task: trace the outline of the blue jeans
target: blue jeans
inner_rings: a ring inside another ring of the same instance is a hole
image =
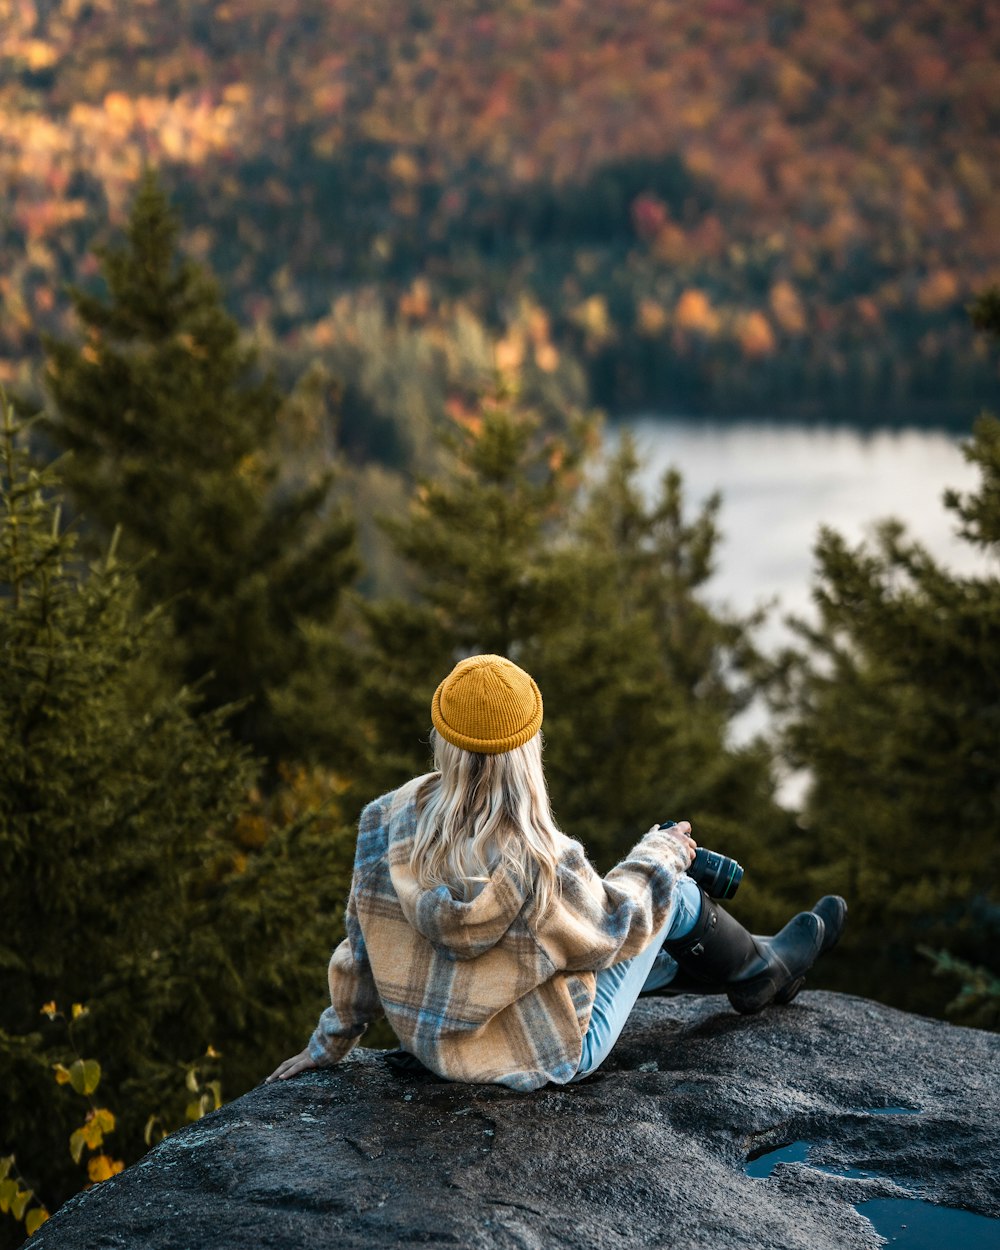
[[[580,1066],[571,1081],[577,1081],[593,1073],[607,1057],[617,1040],[640,993],[662,988],[673,980],[677,971],[677,962],[661,948],[664,941],[682,937],[691,931],[701,912],[701,890],[688,876],[680,875],[675,888],[673,905],[663,926],[640,954],[597,973],[595,1001],[588,1030],[584,1036]]]

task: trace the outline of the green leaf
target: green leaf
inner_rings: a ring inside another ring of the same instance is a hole
[[[15,1198],[18,1191],[18,1187],[15,1181],[7,1179],[0,1182],[0,1212],[5,1213],[9,1212],[12,1202]]]
[[[19,1190],[11,1203],[11,1213],[17,1221],[22,1219],[28,1204],[33,1195],[33,1190]]]
[[[74,1091],[83,1096],[87,1096],[93,1093],[99,1085],[101,1070],[99,1062],[93,1059],[84,1060],[78,1059],[70,1067],[70,1081]]]
[[[12,1154],[0,1158],[0,1181],[5,1180],[16,1157]]]
[[[87,1134],[85,1128],[81,1128],[74,1131],[70,1136],[69,1147],[71,1155],[75,1163],[79,1163],[86,1141]]]

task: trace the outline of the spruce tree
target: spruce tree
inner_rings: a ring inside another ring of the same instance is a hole
[[[141,614],[135,577],[110,551],[90,569],[80,567],[74,533],[62,526],[52,470],[28,469],[22,431],[0,392],[0,649],[5,661],[0,690],[0,1020],[4,1147],[17,1149],[22,1169],[41,1168],[58,1185],[67,1169],[45,1164],[65,1157],[65,1139],[57,1104],[44,1050],[39,1008],[46,1001],[90,1003],[86,1032],[117,1083],[176,1058],[200,1054],[217,1018],[213,993],[228,998],[215,973],[188,962],[192,908],[207,861],[220,850],[220,835],[242,807],[254,775],[248,759],[223,729],[221,712],[198,714],[187,689],[166,693],[148,683],[147,653],[163,644],[169,624],[161,613]]]
[[[789,718],[783,741],[790,763],[808,769],[812,779],[803,817],[812,844],[802,868],[823,888],[840,890],[853,908],[842,962],[844,985],[917,1009],[940,1011],[951,992],[916,954],[918,944],[949,948],[956,957],[995,967],[995,947],[1000,928],[998,816],[1000,812],[1000,585],[994,569],[975,575],[957,575],[932,558],[894,521],[881,524],[874,542],[851,548],[840,535],[824,529],[816,547],[818,624],[797,626],[804,646],[788,656],[780,708]],[[949,490],[944,503],[958,518],[960,533],[987,553],[1000,554],[1000,420],[984,413],[976,423],[965,456],[981,470],[980,487],[965,496]],[[1000,293],[992,292],[976,306],[980,327],[1000,334]]]
[[[55,410],[49,428],[59,445],[72,453],[63,471],[66,486],[102,540],[121,525],[123,555],[149,557],[139,573],[143,603],[165,605],[174,624],[171,660],[184,682],[195,683],[210,707],[240,703],[232,718],[233,732],[270,761],[349,749],[350,735],[340,732],[347,667],[335,624],[342,591],[357,573],[353,522],[332,502],[330,472],[300,487],[280,481],[275,442],[282,401],[272,381],[255,377],[255,354],[242,344],[239,328],[223,307],[217,286],[203,268],[177,255],[178,225],[154,174],[148,171],[139,186],[123,245],[100,251],[105,293],[71,292],[82,333],[82,342],[48,341],[47,379]],[[324,715],[297,716],[301,690],[323,705]]]
[[[15,1151],[19,1167],[51,1209],[83,1181],[67,1150],[73,1100],[54,1082],[51,1061],[65,1059],[63,1032],[38,1014],[43,1003],[85,1003],[89,1011],[76,1027],[80,1042],[103,1067],[102,1096],[119,1117],[115,1148],[130,1162],[144,1150],[143,1127],[152,1113],[169,1126],[184,1122],[184,1065],[213,1045],[221,1054],[223,1096],[232,1098],[259,1081],[279,1059],[301,1046],[326,1002],[324,963],[339,937],[353,859],[354,830],[338,778],[315,770],[284,769],[282,784],[268,797],[256,792],[254,762],[226,731],[226,710],[202,711],[191,689],[166,686],[150,659],[171,641],[169,613],[144,609],[135,571],[110,550],[89,566],[80,559],[76,533],[63,524],[57,467],[30,468],[27,431],[0,390],[0,649],[5,663],[0,702],[0,1155]]]
[[[403,595],[378,598],[363,608],[370,639],[364,703],[376,744],[374,770],[366,780],[371,789],[395,785],[428,765],[429,707],[435,685],[460,656],[478,652],[492,652],[520,659],[539,628],[554,628],[561,615],[557,565],[551,557],[551,533],[566,516],[579,481],[578,467],[590,433],[587,418],[579,418],[566,437],[545,432],[538,415],[518,407],[512,391],[498,378],[493,391],[473,410],[441,431],[442,471],[418,485],[405,520],[383,522],[388,536],[408,575]]]
[[[668,471],[653,499],[646,500],[638,482],[639,463],[631,438],[623,436],[617,450],[601,467],[567,526],[568,539],[562,552],[565,619],[557,631],[540,631],[535,665],[545,675],[550,714],[547,758],[553,793],[560,795],[560,811],[607,865],[622,852],[632,833],[657,818],[691,818],[699,841],[742,859],[750,872],[740,900],[761,920],[775,901],[780,862],[773,849],[790,832],[788,820],[774,802],[769,750],[759,741],[736,747],[729,744],[730,726],[755,692],[757,657],[751,640],[754,621],[730,618],[707,604],[704,587],[714,569],[720,500],[714,496],[689,520],[679,472]]]
[[[727,725],[742,702],[730,667],[747,644],[746,623],[722,621],[700,598],[716,539],[713,504],[692,522],[685,522],[679,480],[671,476],[661,499],[648,506],[640,497],[634,453],[628,444],[596,481],[586,479],[599,447],[594,423],[582,417],[559,436],[546,432],[538,419],[501,391],[453,431],[451,468],[418,488],[407,521],[390,526],[393,543],[411,571],[410,597],[380,600],[366,610],[371,639],[367,701],[382,769],[372,786],[390,786],[428,765],[429,703],[435,684],[461,655],[492,650],[507,655],[536,675],[546,701],[545,762],[557,818],[607,867],[656,819],[691,817],[736,854],[748,855],[779,823],[766,754],[759,746],[736,751],[726,744]]]

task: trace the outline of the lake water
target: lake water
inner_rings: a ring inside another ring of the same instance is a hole
[[[961,454],[962,436],[927,430],[862,431],[762,422],[727,423],[665,416],[640,416],[609,426],[608,441],[613,445],[625,427],[636,437],[641,463],[640,482],[651,496],[668,468],[676,465],[683,477],[688,515],[716,489],[722,493],[717,571],[705,588],[710,601],[744,614],[767,602],[773,605],[757,639],[762,648],[773,651],[794,638],[783,619],[789,614],[815,619],[810,594],[814,565],[812,552],[821,525],[830,526],[854,544],[870,536],[874,522],[893,516],[942,563],[959,573],[998,571],[996,562],[956,537],[954,519],[941,502],[946,487],[966,491],[976,488],[980,476]],[[769,728],[764,702],[757,700],[731,726],[731,739],[738,744]],[[803,773],[779,773],[778,798],[789,808],[799,807],[809,778]]]
[[[711,599],[743,613],[766,601],[778,601],[760,638],[765,646],[789,639],[781,618],[788,613],[809,615],[812,553],[820,525],[829,525],[854,543],[870,534],[872,523],[890,516],[903,520],[909,532],[946,565],[967,573],[986,567],[986,558],[954,535],[954,519],[940,502],[944,488],[973,489],[979,473],[963,459],[960,436],[925,430],[865,432],[841,428],[819,428],[762,422],[733,424],[673,417],[641,416],[610,426],[608,439],[614,443],[623,427],[631,430],[639,445],[642,485],[652,494],[667,468],[675,465],[683,475],[689,512],[715,490],[722,491],[721,531],[716,574],[706,589]]]

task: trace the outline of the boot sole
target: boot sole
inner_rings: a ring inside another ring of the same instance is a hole
[[[739,1013],[749,1015],[758,1013],[766,1006],[775,1001],[772,985],[768,985],[758,994],[735,998],[731,991],[728,995],[731,1006]]]
[[[819,953],[824,954],[835,947],[845,926],[848,909],[846,902],[841,896],[824,896],[813,906],[812,911],[824,921],[824,939]],[[831,916],[827,918],[826,912],[834,912]]]
[[[786,1005],[796,997],[805,984],[805,975],[796,978],[775,993],[772,983],[762,986],[756,994],[744,994],[738,997],[734,996],[731,987],[728,993],[729,1001],[733,1008],[741,1014],[757,1014],[765,1007],[771,1005]]]
[[[804,986],[805,982],[805,977],[803,976],[796,979],[777,994],[774,996],[773,1003],[780,1005],[785,1005],[791,1002],[798,994]]]

